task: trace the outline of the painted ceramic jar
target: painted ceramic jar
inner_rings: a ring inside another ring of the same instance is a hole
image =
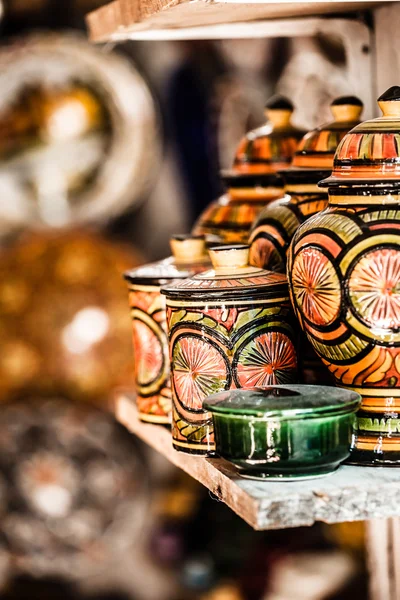
[[[255,219],[265,205],[281,196],[283,189],[283,182],[277,171],[289,165],[298,143],[304,132],[297,129],[290,123],[294,105],[281,96],[275,96],[266,104],[265,111],[267,121],[265,125],[248,133],[239,144],[232,169],[220,172],[228,192],[210,205],[200,217],[193,229],[194,233],[218,235],[223,243],[247,243],[249,231]]]
[[[210,266],[203,236],[174,236],[170,242],[173,256],[161,261],[143,266],[125,273],[124,276],[128,283],[129,291],[129,299],[132,321],[133,344],[135,367],[136,401],[140,420],[148,422],[166,424],[171,423],[171,402],[170,373],[164,297],[160,293],[160,287],[173,280],[185,278]]]
[[[337,385],[359,392],[363,398],[352,449],[351,459],[354,463],[377,465],[400,465],[400,315],[400,86],[390,89],[378,99],[384,116],[359,125],[346,135],[337,149],[332,176],[320,184],[329,189],[329,207],[303,224],[295,234],[288,255],[288,269],[292,302],[301,324],[314,348],[333,374]]]
[[[282,272],[286,272],[286,254],[291,240],[299,225],[328,206],[328,196],[326,190],[318,189],[318,182],[329,176],[332,170],[335,151],[345,134],[359,122],[363,105],[357,97],[338,97],[331,105],[334,121],[317,128],[304,136],[293,158],[291,168],[280,172],[285,184],[285,195],[264,208],[253,225],[250,237],[250,263],[261,268]]]
[[[173,412],[172,434],[174,447],[181,451],[203,455],[214,448],[214,441],[211,415],[204,410],[202,404],[205,398],[220,391],[237,388],[260,387],[272,384],[297,382],[297,360],[292,315],[285,276],[248,266],[248,246],[244,245],[214,247],[210,252],[213,269],[167,286],[162,289],[167,298],[167,323],[169,334]]]

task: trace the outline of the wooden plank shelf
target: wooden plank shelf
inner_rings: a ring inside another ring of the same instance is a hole
[[[90,39],[94,42],[119,41],[129,39],[153,40],[170,39],[212,39],[253,37],[248,27],[260,20],[295,19],[302,17],[353,12],[365,9],[371,9],[397,0],[209,0],[115,0],[88,14],[87,21]],[[277,23],[274,29],[276,37],[284,35],[280,30],[281,24]]]
[[[120,394],[116,400],[116,417],[125,427],[167,458],[171,462],[207,487],[219,500],[224,502],[250,525],[256,530],[278,529],[302,526],[309,526],[318,521],[329,523],[386,518],[400,516],[400,469],[342,466],[333,474],[321,479],[295,482],[257,482],[243,479],[232,465],[221,459],[208,459],[177,452],[172,448],[170,431],[164,427],[140,422],[137,417],[137,412],[131,394]]]

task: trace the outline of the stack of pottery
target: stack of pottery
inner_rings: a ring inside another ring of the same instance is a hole
[[[258,129],[249,132],[239,144],[232,169],[221,173],[228,192],[211,204],[200,217],[193,229],[195,234],[216,235],[224,243],[247,243],[249,231],[256,217],[265,206],[282,195],[283,182],[277,171],[288,166],[300,140],[304,133],[291,124],[293,105],[282,96],[274,96],[267,104],[265,108],[267,123]]]
[[[172,430],[173,444],[176,449],[189,453],[204,454],[214,449],[214,439],[211,415],[203,409],[203,401],[210,395],[220,391],[238,388],[265,387],[272,384],[297,383],[297,360],[292,315],[285,276],[249,266],[248,261],[249,248],[245,245],[217,246],[209,251],[213,269],[172,283],[162,288],[162,293],[166,295],[167,323],[169,334],[173,409]]]
[[[170,242],[173,256],[162,261],[146,265],[127,272],[124,276],[128,283],[133,332],[133,344],[135,364],[136,401],[140,420],[148,422],[166,424],[171,423],[171,405],[170,372],[168,350],[168,342],[165,315],[165,301],[160,292],[160,287],[173,280],[185,278],[210,266],[203,236],[174,236]]]
[[[346,133],[358,123],[362,110],[362,103],[358,98],[351,96],[337,98],[330,106],[335,120],[316,129],[304,136],[295,154],[290,168],[280,172],[285,184],[285,195],[264,208],[253,225],[250,237],[250,263],[261,268],[282,272],[286,271],[286,254],[291,240],[299,225],[313,215],[324,209],[328,204],[327,192],[318,188],[318,182],[329,176],[332,170],[334,154],[338,145]]]
[[[336,152],[333,174],[321,184],[329,192],[329,207],[300,226],[293,239],[288,255],[288,270],[292,302],[301,324],[314,348],[335,377],[337,385],[362,393],[362,405],[358,417],[351,458],[357,464],[400,466],[399,414],[400,410],[400,87],[392,87],[378,101],[383,114],[380,118],[360,124],[344,137]]]

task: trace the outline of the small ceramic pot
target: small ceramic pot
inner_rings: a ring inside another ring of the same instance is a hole
[[[310,217],[328,206],[328,196],[325,190],[318,188],[318,182],[330,175],[333,167],[334,152],[346,133],[358,123],[363,107],[362,103],[357,97],[349,97],[341,97],[333,101],[331,105],[334,121],[317,128],[304,136],[293,158],[291,168],[280,172],[285,184],[283,197],[267,205],[261,212],[253,225],[250,236],[250,263],[258,267],[280,272],[286,272],[286,254],[291,240],[298,227]]]
[[[234,390],[217,394],[204,401],[204,408],[212,413],[217,454],[238,466],[243,476],[256,479],[296,480],[320,477],[333,472],[349,456],[354,418],[354,414],[359,406],[361,397],[357,393],[324,386],[280,385],[264,389],[242,390]]]
[[[361,393],[363,398],[350,460],[359,464],[400,465],[400,307],[400,86],[389,90],[378,99],[384,117],[362,123],[346,135],[337,149],[332,176],[321,183],[329,192],[329,207],[303,224],[294,235],[288,256],[288,269],[292,302],[301,324],[315,350],[332,373],[338,385]]]
[[[128,282],[129,298],[132,320],[135,369],[136,400],[140,419],[147,422],[166,424],[171,423],[171,398],[168,344],[165,316],[165,299],[160,293],[160,287],[173,280],[188,277],[194,273],[206,269],[210,265],[203,236],[173,236],[170,243],[173,256],[162,261],[143,266],[125,273],[124,277]]]
[[[297,382],[297,359],[295,347],[295,338],[285,276],[248,266],[248,245],[216,247],[209,251],[214,269],[164,287],[161,292],[167,296],[167,323],[169,334],[173,411],[172,435],[174,447],[179,450],[197,454],[204,454],[214,449],[213,431],[211,417],[202,407],[203,400],[213,393],[234,388],[261,386],[278,383]]]
[[[266,204],[281,196],[283,191],[283,182],[277,171],[289,165],[298,143],[304,132],[297,129],[290,123],[294,105],[281,96],[274,96],[265,107],[267,121],[265,125],[248,133],[239,144],[232,169],[220,172],[228,191],[220,198],[211,204],[200,217],[193,229],[194,233],[218,235],[223,243],[247,243],[249,232],[254,220]]]

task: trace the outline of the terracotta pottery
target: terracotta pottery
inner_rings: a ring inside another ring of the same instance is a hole
[[[128,283],[133,332],[133,344],[135,363],[135,382],[137,394],[136,400],[140,419],[147,422],[166,424],[171,423],[171,405],[170,372],[168,352],[168,343],[165,316],[165,299],[160,293],[160,287],[173,280],[185,278],[210,266],[209,260],[206,252],[205,241],[202,236],[174,236],[170,242],[173,256],[162,261],[143,266],[125,273],[124,276]]]
[[[265,205],[281,196],[283,189],[283,182],[277,171],[289,165],[298,143],[304,132],[297,129],[290,123],[294,105],[281,96],[275,96],[266,104],[265,111],[267,121],[265,125],[248,133],[239,144],[232,169],[220,172],[228,191],[205,210],[195,225],[193,231],[197,234],[216,234],[224,243],[236,243],[247,242],[250,229],[253,222]]]
[[[362,123],[345,136],[336,152],[332,176],[320,184],[329,190],[329,207],[303,224],[295,233],[288,256],[291,298],[299,320],[314,348],[333,374],[338,385],[359,392],[363,398],[352,449],[351,461],[360,464],[400,466],[400,361],[400,87],[393,87],[380,97],[378,101],[384,117]]]
[[[253,225],[250,237],[250,263],[256,266],[284,273],[286,269],[286,254],[291,240],[299,225],[313,215],[324,209],[328,204],[327,191],[319,189],[317,185],[320,180],[329,176],[332,170],[334,154],[338,145],[346,133],[358,123],[363,105],[358,98],[350,96],[337,98],[330,106],[335,120],[316,129],[304,136],[293,158],[291,168],[280,172],[285,184],[285,195],[264,208]]]
[[[228,389],[255,387],[284,383],[293,383],[297,381],[297,361],[292,317],[285,275],[268,272],[248,265],[249,248],[245,244],[210,248],[210,253],[213,269],[167,286],[162,289],[167,298],[167,323],[169,334],[173,412],[172,434],[174,447],[182,451],[202,455],[215,448],[211,415],[202,408],[203,400],[210,395]]]

